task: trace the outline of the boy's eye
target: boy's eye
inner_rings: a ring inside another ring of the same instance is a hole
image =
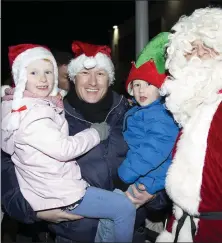
[[[38,74],[36,73],[38,72],[33,71],[29,74],[34,75]]]
[[[137,84],[133,84],[134,87],[139,87],[141,85]]]

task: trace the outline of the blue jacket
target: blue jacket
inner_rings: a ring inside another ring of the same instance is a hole
[[[146,188],[146,189],[150,194],[154,194],[158,191],[164,189],[166,173],[172,160],[172,152],[179,130],[171,115],[164,107],[162,99],[161,98],[144,107],[135,106],[126,113],[124,123],[124,138],[129,147],[129,150],[126,158],[119,168],[118,171],[119,176],[125,183],[130,184],[134,183],[139,184],[143,184]]]
[[[128,109],[128,101],[123,97],[113,92],[113,105],[106,121],[111,125],[111,134],[107,140],[103,142],[86,154],[81,157],[77,160],[81,168],[81,172],[84,179],[92,185],[98,187],[109,190],[113,190],[114,188],[113,182],[117,174],[117,169],[125,157],[128,150],[128,147],[123,138],[122,133],[122,126],[125,113]],[[1,161],[1,175],[2,183],[1,198],[4,211],[10,216],[24,223],[29,224],[35,223],[37,221],[36,214],[32,209],[21,193],[19,187],[15,172],[14,165],[11,160],[9,155],[2,152]],[[76,241],[81,242],[93,242],[96,232],[98,224],[98,220],[85,218],[80,220],[69,222],[65,222],[58,224],[49,224],[50,229],[56,233],[56,235]],[[84,120],[82,116],[76,112],[76,111],[65,99],[64,103],[66,115],[66,119],[68,120],[70,135],[73,135],[88,127],[92,124]],[[167,198],[165,192],[163,191],[150,203],[151,207],[159,209],[165,206]],[[141,217],[146,214],[142,213]]]

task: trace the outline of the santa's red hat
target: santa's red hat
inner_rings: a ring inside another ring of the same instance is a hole
[[[13,80],[15,85],[15,89],[13,97],[12,108],[13,111],[19,111],[23,104],[22,105],[23,92],[25,91],[27,80],[27,73],[26,69],[28,65],[32,62],[36,60],[42,59],[46,59],[52,62],[54,68],[54,72],[55,80],[54,87],[50,95],[53,96],[57,95],[58,91],[58,70],[56,62],[52,54],[48,48],[40,45],[32,44],[20,44],[15,46],[10,46],[8,55],[9,59],[9,63],[11,67],[12,71]],[[16,114],[13,119],[12,123],[13,127],[12,129],[16,129],[19,123],[20,122],[16,122],[16,117],[18,118],[18,112],[13,112]]]
[[[114,66],[111,59],[111,50],[108,46],[104,45],[105,46],[89,44],[79,41],[74,41],[72,44],[72,50],[76,57],[72,60],[68,66],[68,73],[71,80],[75,81],[75,77],[77,73],[81,71],[83,69],[90,69],[95,67],[104,69],[108,74],[109,78],[109,83],[112,85],[115,79],[114,76]]]

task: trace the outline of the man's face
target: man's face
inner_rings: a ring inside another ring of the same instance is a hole
[[[195,56],[202,60],[207,60],[213,58],[214,58],[218,55],[219,55],[215,50],[211,48],[206,46],[201,40],[197,40],[191,43],[192,47],[192,49],[190,53],[185,53],[185,55],[184,55],[188,62],[192,57],[194,57]]]
[[[101,69],[99,69],[95,67],[96,68],[88,69],[84,69],[82,70],[76,75],[75,80],[75,87],[78,97],[84,101],[88,103],[96,103],[102,99],[107,92],[109,85],[109,81],[108,74],[105,70]]]
[[[155,100],[159,98],[159,92],[158,88],[152,85],[151,85],[145,81],[141,80],[134,80],[133,83],[133,94],[135,99],[140,106],[146,106],[150,104],[155,101]]]
[[[68,65],[60,65],[62,66],[58,66],[58,82],[59,80],[58,86],[60,89],[68,91],[69,89],[70,82],[68,77],[67,66]]]

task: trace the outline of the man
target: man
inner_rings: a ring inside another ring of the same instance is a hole
[[[222,152],[222,101],[222,9],[216,8],[197,9],[191,16],[181,18],[172,29],[174,31],[170,38],[170,42],[167,50],[168,56],[166,65],[171,76],[166,81],[162,88],[162,94],[167,95],[166,102],[167,108],[173,113],[175,120],[179,123],[182,128],[175,150],[173,162],[169,169],[166,181],[166,188],[167,192],[174,204],[174,210],[173,215],[169,221],[167,226],[167,230],[161,233],[156,242],[184,242],[207,243],[211,242],[218,243],[222,240]]]
[[[60,89],[60,95],[61,93],[62,97],[65,97],[68,91],[69,91],[70,85],[70,81],[68,76],[68,72],[67,71],[68,65],[72,58],[72,55],[68,52],[61,51],[55,50],[53,50],[52,53],[57,63],[58,67],[58,78],[59,82],[58,86]]]
[[[117,176],[117,169],[125,157],[128,149],[122,135],[122,128],[124,115],[128,108],[128,103],[126,99],[111,90],[111,85],[114,81],[114,66],[110,58],[110,48],[106,46],[100,46],[79,42],[73,42],[72,49],[76,56],[70,63],[68,67],[69,76],[72,81],[69,92],[64,101],[65,114],[69,125],[69,134],[73,135],[91,126],[92,123],[105,121],[111,126],[111,132],[108,139],[84,155],[77,159],[81,169],[82,176],[90,185],[112,191],[115,187],[114,182]],[[71,215],[59,209],[38,212],[34,212],[19,190],[18,182],[15,173],[14,166],[9,156],[3,153],[2,158],[2,189],[2,203],[6,212],[12,217],[22,222],[31,224],[40,219],[55,223],[63,222],[61,224],[49,224],[50,229],[57,234],[57,242],[70,242],[69,240],[80,242],[93,242],[97,231],[98,220],[94,219],[83,218],[77,215]],[[137,191],[135,187],[135,191],[136,198],[132,198],[133,202],[141,205],[150,200],[149,193]],[[162,191],[153,199],[151,203],[154,208],[165,205]],[[144,207],[138,211],[136,226],[137,228],[145,219]],[[77,220],[75,221],[67,222],[71,220]]]

